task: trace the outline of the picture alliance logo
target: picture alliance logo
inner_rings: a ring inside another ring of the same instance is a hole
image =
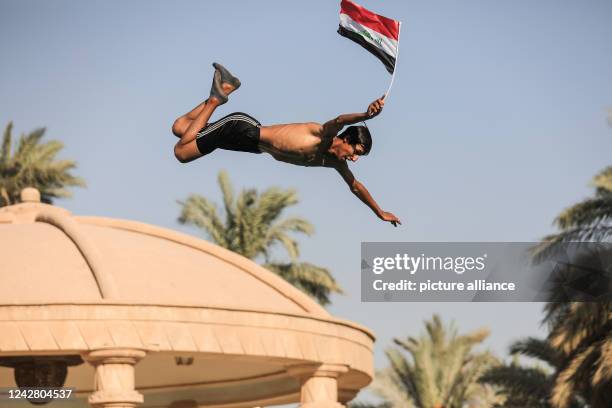
[[[415,257],[405,253],[400,255],[399,253],[391,257],[377,257],[373,258],[372,272],[377,275],[392,270],[402,270],[408,272],[411,276],[420,271],[451,271],[460,275],[467,271],[483,271],[486,267],[487,253],[477,257],[465,256],[426,256],[423,254]]]

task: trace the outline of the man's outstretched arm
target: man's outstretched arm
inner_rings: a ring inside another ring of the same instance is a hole
[[[339,162],[335,167],[335,168],[347,184],[352,192],[364,203],[381,219],[391,223],[395,226],[402,223],[393,213],[384,211],[380,208],[368,191],[365,186],[355,179],[346,162]]]
[[[343,127],[368,120],[378,115],[382,111],[384,104],[384,96],[370,103],[366,111],[367,112],[358,113],[342,114],[333,119],[330,120],[323,124],[323,135],[335,136]]]

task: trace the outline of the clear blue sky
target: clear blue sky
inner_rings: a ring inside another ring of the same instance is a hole
[[[12,119],[19,134],[46,125],[47,137],[64,141],[63,157],[79,160],[78,174],[87,180],[89,188],[75,190],[74,198],[57,202],[75,213],[133,219],[197,234],[194,230],[177,225],[178,200],[193,192],[219,199],[216,176],[220,169],[228,169],[236,187],[295,187],[302,202],[289,212],[309,218],[318,231],[313,239],[302,239],[302,259],[330,268],[348,294],[335,297],[330,312],[368,326],[377,333],[376,364],[386,365],[382,352],[394,336],[415,335],[422,329],[422,320],[437,312],[466,330],[486,325],[494,331],[486,345],[501,354],[516,337],[539,334],[540,304],[361,304],[359,298],[360,241],[531,241],[553,231],[551,221],[563,208],[590,195],[589,178],[611,162],[612,132],[606,122],[606,108],[612,105],[612,3],[606,0],[577,1],[384,1],[362,0],[360,4],[403,22],[399,63],[395,83],[382,115],[368,123],[375,138],[372,153],[351,167],[384,209],[397,213],[405,225],[396,229],[378,219],[350,193],[332,170],[289,166],[265,156],[221,151],[185,166],[173,158],[170,128],[174,118],[206,98],[210,87],[213,60],[223,63],[240,77],[244,85],[218,113],[219,117],[233,111],[246,111],[265,124],[298,121],[324,121],[340,113],[360,111],[385,91],[390,77],[376,59],[336,33],[339,1],[65,1],[0,0],[0,126]]]

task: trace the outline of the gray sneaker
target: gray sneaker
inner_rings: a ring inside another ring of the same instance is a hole
[[[220,64],[216,62],[212,64],[215,69],[220,72],[221,76],[221,82],[229,83],[230,85],[234,86],[235,89],[238,89],[241,85],[241,83],[239,79],[231,74],[227,69]]]
[[[221,76],[220,72],[217,69],[214,74],[210,94],[211,97],[215,97],[219,100],[220,104],[224,104],[228,101],[228,97],[223,90]]]

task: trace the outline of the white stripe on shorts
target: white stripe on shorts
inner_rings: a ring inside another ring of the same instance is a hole
[[[196,139],[208,134],[224,125],[230,121],[234,120],[238,120],[246,122],[254,126],[259,126],[259,123],[251,118],[244,115],[237,114],[235,115],[231,115],[225,118],[218,121],[211,125],[206,127],[200,132],[196,135]]]

